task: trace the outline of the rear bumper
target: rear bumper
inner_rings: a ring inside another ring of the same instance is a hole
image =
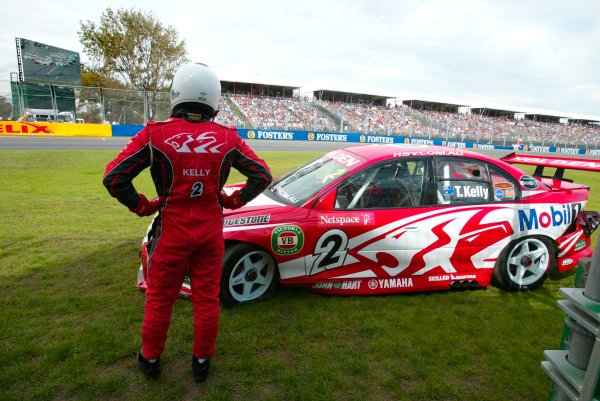
[[[557,269],[558,273],[562,273],[570,270],[577,267],[579,263],[582,258],[588,258],[592,256],[593,252],[591,245],[588,244],[586,247],[572,254],[566,255],[562,257],[557,258]]]

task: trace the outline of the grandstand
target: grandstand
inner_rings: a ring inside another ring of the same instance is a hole
[[[600,149],[600,118],[566,114],[504,106],[472,105],[444,100],[404,98],[320,89],[302,93],[300,86],[230,81],[222,81],[223,96],[216,121],[229,126],[256,129],[359,133],[386,135],[398,135],[419,138],[439,138],[448,140],[509,145],[521,141],[526,144],[544,146],[572,146],[591,149]],[[28,85],[20,82],[0,82],[0,109],[13,108],[11,113],[2,112],[2,118],[15,120],[24,114],[24,107],[33,105],[56,106],[56,113],[72,112],[75,120],[90,123],[143,124],[149,119],[165,119],[170,115],[169,93],[150,93],[135,91],[43,84]],[[23,93],[28,94],[27,99],[23,99]]]

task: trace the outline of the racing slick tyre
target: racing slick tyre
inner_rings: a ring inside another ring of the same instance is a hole
[[[544,237],[533,236],[514,240],[506,247],[499,258],[494,270],[494,283],[505,290],[512,291],[519,291],[532,290],[539,287],[546,279],[549,273],[555,264],[554,246],[550,240]]]
[[[220,292],[222,304],[227,307],[232,307],[238,304],[253,302],[263,299],[269,296],[274,292],[276,281],[276,263],[268,252],[258,247],[248,244],[239,243],[226,247],[225,254],[224,253]]]

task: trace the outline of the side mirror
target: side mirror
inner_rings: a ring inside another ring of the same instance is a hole
[[[333,188],[333,189],[327,192],[327,193],[317,200],[313,208],[317,210],[330,211],[335,208],[335,204],[337,195],[337,188]]]

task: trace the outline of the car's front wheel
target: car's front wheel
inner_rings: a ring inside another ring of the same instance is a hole
[[[274,290],[276,279],[276,266],[275,262],[269,253],[262,249],[249,244],[235,244],[226,248],[223,260],[223,268],[221,282],[221,300],[224,305],[229,307],[239,304],[257,301],[271,295]]]
[[[551,269],[555,262],[554,249],[552,242],[548,239],[543,237],[527,237],[512,241],[503,252],[495,268],[494,275],[495,282],[501,287],[506,290],[513,291],[520,291],[538,288],[546,279]]]

